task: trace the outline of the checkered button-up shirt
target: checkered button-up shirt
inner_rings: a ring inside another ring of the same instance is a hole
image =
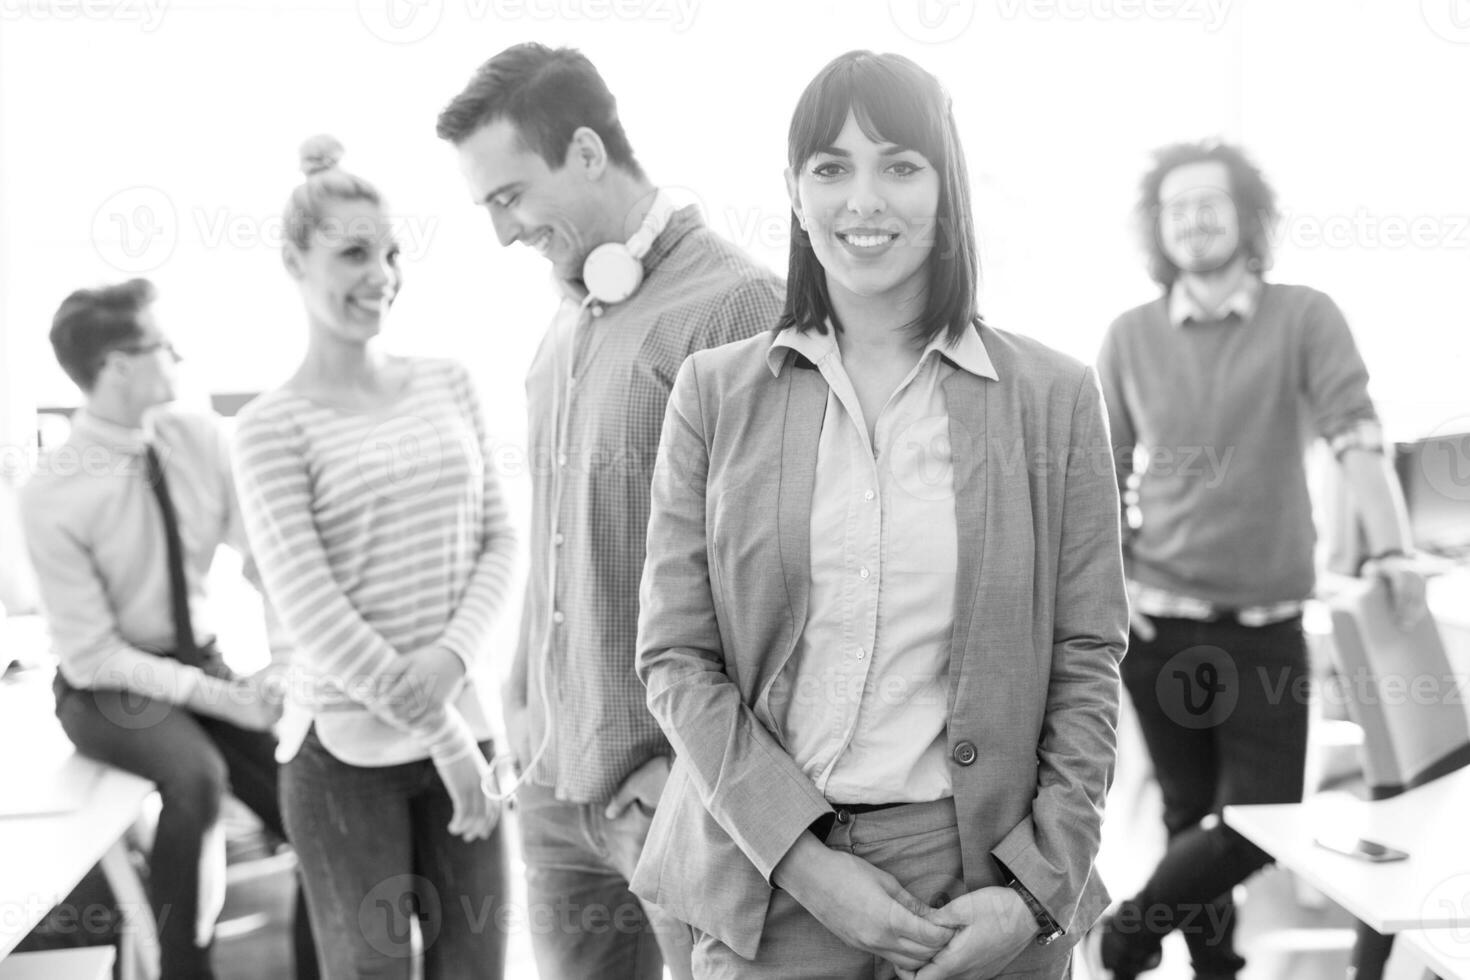
[[[667,399],[679,367],[690,352],[746,338],[772,327],[781,314],[783,293],[780,281],[709,230],[693,207],[677,211],[645,257],[646,281],[628,301],[611,306],[565,298],[533,361],[527,379],[533,499],[530,570],[517,654],[505,698],[513,740],[533,754],[550,738],[529,776],[567,801],[593,803],[606,801],[629,774],[653,756],[670,754],[671,748],[645,705],[645,692],[634,671],[639,586],[643,568],[652,476]]]

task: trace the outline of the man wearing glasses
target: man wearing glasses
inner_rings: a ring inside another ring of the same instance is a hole
[[[59,666],[55,687],[60,724],[80,752],[156,782],[163,801],[151,863],[151,894],[159,927],[163,978],[211,978],[210,938],[224,895],[222,840],[216,826],[226,788],[252,809],[273,832],[284,837],[277,799],[275,741],[268,730],[279,715],[280,696],[267,696],[265,680],[278,675],[275,665],[253,678],[238,678],[223,662],[205,618],[204,580],[217,547],[225,542],[244,554],[246,540],[233,488],[226,439],[215,418],[165,407],[176,398],[176,353],[153,317],[154,287],[147,280],[135,279],[120,285],[75,291],[60,305],[49,336],[60,365],[85,394],[67,441],[47,456],[21,493],[21,512]],[[301,975],[315,976],[315,959],[305,916],[297,911],[296,952]]]
[[[1313,594],[1315,533],[1304,457],[1314,439],[1325,441],[1355,502],[1367,551],[1363,571],[1385,579],[1401,629],[1425,613],[1424,580],[1412,560],[1404,505],[1385,458],[1379,416],[1368,392],[1368,373],[1341,309],[1321,290],[1268,280],[1276,194],[1241,149],[1221,142],[1163,147],[1143,181],[1135,215],[1159,295],[1118,317],[1106,335],[1099,362],[1121,488],[1134,505],[1124,524],[1124,555],[1131,596],[1131,637],[1122,671],[1162,794],[1168,846],[1141,891],[1123,902],[1083,942],[1094,980],[1130,980],[1160,964],[1163,937],[1182,931],[1198,980],[1233,980],[1246,964],[1235,948],[1233,890],[1271,858],[1219,819],[1225,805],[1300,801],[1307,748],[1309,667],[1302,623],[1303,602]]]

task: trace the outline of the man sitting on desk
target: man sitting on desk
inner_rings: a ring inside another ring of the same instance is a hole
[[[214,417],[161,408],[175,398],[176,353],[153,317],[154,287],[147,280],[135,279],[120,285],[74,292],[61,304],[49,335],[59,363],[86,396],[66,443],[50,456],[21,492],[22,517],[59,665],[55,686],[60,724],[80,752],[157,783],[163,801],[151,863],[151,897],[159,929],[163,980],[211,978],[210,941],[213,914],[200,921],[202,872],[221,873],[224,869],[202,860],[206,832],[216,823],[227,787],[273,831],[284,837],[277,799],[275,740],[267,731],[279,715],[280,698],[266,696],[262,676],[240,679],[226,666],[198,615],[202,610],[204,579],[219,543],[229,543],[243,554],[246,540],[234,494],[226,440]],[[316,975],[310,933],[297,905],[296,954],[301,975]],[[224,882],[205,879],[220,896]]]
[[[1411,561],[1402,501],[1384,458],[1379,418],[1367,390],[1368,374],[1342,313],[1329,296],[1309,287],[1268,282],[1275,193],[1243,151],[1224,143],[1183,144],[1162,148],[1143,182],[1137,215],[1160,296],[1119,316],[1107,334],[1098,362],[1122,491],[1136,490],[1137,524],[1125,520],[1123,551],[1132,600],[1130,644],[1121,669],[1161,788],[1169,845],[1142,890],[1103,920],[1084,945],[1095,980],[1130,980],[1160,964],[1162,939],[1176,928],[1184,933],[1196,979],[1233,980],[1246,963],[1234,947],[1233,889],[1270,860],[1268,855],[1218,819],[1225,805],[1298,802],[1302,795],[1309,703],[1295,694],[1309,677],[1301,609],[1313,590],[1315,540],[1304,456],[1313,438],[1326,440],[1356,501],[1370,557],[1366,567],[1387,580],[1400,624],[1407,628],[1424,612],[1424,581]],[[1147,464],[1135,470],[1135,449],[1146,449]]]

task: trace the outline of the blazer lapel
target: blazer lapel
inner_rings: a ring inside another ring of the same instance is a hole
[[[961,674],[966,661],[984,557],[986,506],[988,488],[986,392],[990,389],[987,381],[958,369],[944,383],[949,424],[955,500],[956,523],[959,541],[953,630],[950,648],[948,714],[953,715]]]
[[[773,678],[784,666],[805,623],[808,607],[810,572],[810,521],[818,448],[829,390],[819,371],[799,366],[801,358],[793,357],[784,370],[787,386],[780,468],[778,512],[778,536],[783,572],[792,621],[792,632],[786,649],[772,674]]]

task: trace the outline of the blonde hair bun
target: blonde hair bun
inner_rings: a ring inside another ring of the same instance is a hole
[[[344,153],[344,148],[340,141],[328,134],[319,134],[304,141],[299,148],[300,169],[308,177],[336,167],[340,162]]]

